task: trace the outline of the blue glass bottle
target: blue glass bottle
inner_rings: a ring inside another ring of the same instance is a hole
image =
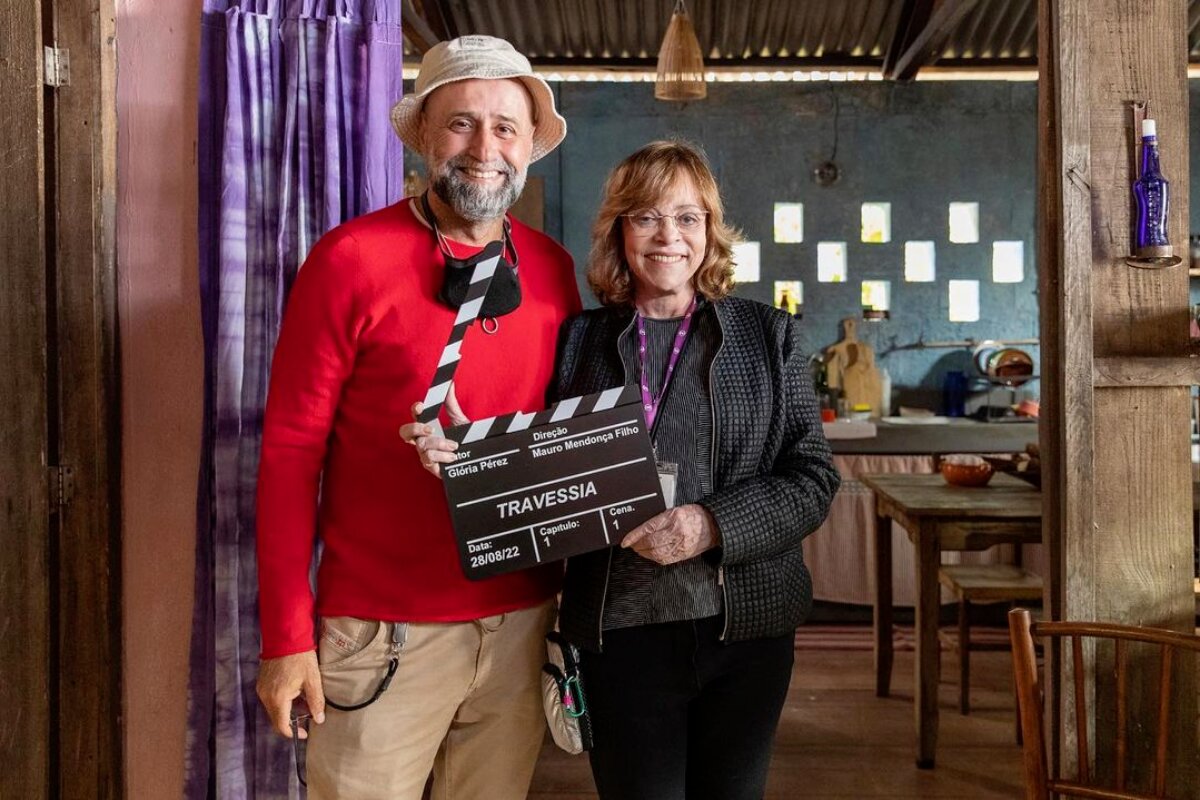
[[[950,417],[965,417],[965,403],[967,398],[968,380],[967,374],[962,371],[950,371],[945,374],[943,382],[943,405],[944,415]]]
[[[1167,217],[1169,206],[1169,182],[1161,175],[1155,121],[1151,119],[1143,119],[1142,124],[1141,168],[1140,174],[1133,187],[1137,208],[1135,239],[1138,255],[1148,249],[1169,247],[1167,232]]]

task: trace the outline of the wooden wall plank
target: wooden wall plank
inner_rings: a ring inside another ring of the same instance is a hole
[[[0,188],[0,240],[5,246],[5,262],[0,271],[0,347],[6,372],[0,386],[0,709],[0,753],[5,754],[0,774],[0,797],[35,800],[49,796],[49,610],[47,557],[48,511],[46,467],[45,246],[41,23],[40,0],[6,0],[0,4],[0,63],[5,67],[0,86]]]
[[[1189,362],[1187,276],[1182,268],[1157,271],[1134,270],[1122,262],[1131,249],[1133,132],[1130,104],[1145,99],[1158,122],[1164,171],[1172,181],[1171,240],[1182,249],[1187,243],[1187,165],[1186,4],[1181,0],[1041,0],[1040,25],[1045,100],[1040,103],[1041,136],[1051,139],[1040,147],[1041,184],[1041,238],[1043,374],[1050,416],[1042,443],[1049,466],[1046,527],[1052,565],[1051,612],[1058,619],[1096,619],[1190,630],[1193,621],[1192,568],[1189,392],[1172,370]],[[1196,665],[1188,663],[1176,686],[1173,734],[1178,756],[1196,752]],[[1094,731],[1100,772],[1112,772],[1108,693],[1101,693],[1097,711],[1102,720]],[[1193,796],[1195,758],[1181,759],[1172,778],[1174,796]],[[1149,723],[1131,730],[1134,776],[1144,772]],[[1057,725],[1056,753],[1068,770],[1074,765],[1074,740],[1068,725]],[[1139,661],[1132,681],[1153,683],[1155,666]],[[1130,387],[1169,379],[1176,385]],[[1053,702],[1060,719],[1065,706],[1058,696]],[[1055,678],[1062,681],[1064,670],[1056,663]],[[1145,695],[1132,700],[1139,709]]]
[[[1190,434],[1190,388],[1108,388],[1096,392],[1096,427],[1104,432],[1102,456],[1097,458],[1096,528],[1090,537],[1096,554],[1097,619],[1190,632],[1194,625]],[[1141,723],[1130,738],[1129,776],[1145,787],[1153,760],[1153,722],[1156,718],[1158,659],[1152,648],[1129,653],[1135,660],[1131,674],[1130,716]],[[1184,658],[1175,663],[1177,688],[1172,704],[1175,771],[1172,798],[1189,796],[1182,789],[1197,789],[1194,777],[1183,778],[1181,766],[1195,763],[1196,737],[1195,658]],[[1116,707],[1102,700],[1115,697],[1115,692],[1099,692],[1096,727],[1113,731]]]
[[[1046,594],[1053,619],[1095,619],[1094,562],[1086,540],[1065,533],[1092,528],[1094,488],[1093,392],[1091,379],[1092,339],[1090,145],[1090,111],[1086,91],[1089,66],[1085,4],[1074,0],[1059,4],[1041,0],[1039,29],[1051,33],[1038,39],[1047,49],[1040,61],[1051,78],[1042,95],[1040,133],[1043,214],[1042,239],[1048,258],[1040,263],[1039,273],[1044,271],[1041,316],[1043,351],[1044,390],[1050,393],[1050,424],[1040,439],[1051,470],[1045,494],[1044,539],[1049,546],[1052,575]],[[1055,651],[1049,657],[1052,679],[1048,693],[1058,749],[1050,755],[1070,771],[1075,767],[1074,729],[1060,724],[1068,704],[1057,688],[1070,679],[1069,664]]]
[[[74,499],[60,512],[56,593],[58,609],[58,707],[64,711],[56,720],[59,748],[58,792],[61,797],[117,797],[121,796],[120,594],[118,366],[116,357],[115,210],[116,183],[115,10],[112,0],[53,0],[56,43],[71,52],[71,86],[56,90],[53,100],[55,187],[58,216],[54,242],[58,317],[59,459],[74,470]]]
[[[1189,186],[1188,149],[1189,109],[1186,72],[1187,33],[1186,4],[1180,0],[1092,0],[1087,3],[1091,70],[1088,76],[1092,169],[1095,185],[1093,260],[1096,353],[1101,356],[1186,356],[1189,348],[1188,317],[1188,279],[1186,265],[1156,271],[1131,268],[1121,260],[1131,254],[1132,196],[1136,147],[1141,135],[1133,130],[1130,108],[1134,101],[1148,101],[1148,114],[1157,120],[1163,172],[1170,181],[1171,201],[1169,224],[1171,239],[1186,262],[1189,230],[1187,215]]]
[[[1056,232],[1061,243],[1060,374],[1062,378],[1062,482],[1059,486],[1064,511],[1062,533],[1091,530],[1093,522],[1095,486],[1093,482],[1095,458],[1091,375],[1093,355],[1092,322],[1093,315],[1092,240],[1096,232],[1091,214],[1093,173],[1090,135],[1091,113],[1087,89],[1091,69],[1088,21],[1089,6],[1086,0],[1063,1],[1057,24],[1057,64],[1060,80],[1057,107],[1059,132],[1060,230]],[[1063,544],[1064,563],[1062,615],[1069,619],[1096,619],[1093,553],[1086,539],[1068,535]]]

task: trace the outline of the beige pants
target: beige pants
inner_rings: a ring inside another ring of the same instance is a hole
[[[459,623],[411,623],[391,687],[371,706],[346,713],[328,707],[324,724],[310,726],[311,737],[306,751],[309,800],[359,799],[418,800],[432,771],[432,800],[519,800],[526,797],[546,725],[540,697],[540,670],[546,655],[544,635],[553,625],[554,603],[550,601],[534,608]],[[318,653],[326,696],[343,705],[357,704],[370,697],[385,675],[393,624],[342,617],[323,619]]]

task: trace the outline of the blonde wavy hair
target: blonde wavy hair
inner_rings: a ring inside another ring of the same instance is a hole
[[[689,176],[699,192],[706,215],[706,251],[701,265],[693,277],[696,292],[710,300],[718,300],[728,295],[734,287],[733,274],[732,245],[741,239],[740,232],[726,223],[719,188],[703,151],[698,147],[686,142],[671,140],[651,142],[623,160],[612,172],[605,183],[602,203],[592,230],[592,241],[586,274],[589,285],[601,304],[607,306],[633,305],[634,289],[629,268],[624,255],[624,236],[621,215],[653,206],[667,196],[681,176]]]

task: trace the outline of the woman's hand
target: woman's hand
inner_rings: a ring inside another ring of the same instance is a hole
[[[643,557],[663,565],[671,564],[687,560],[716,546],[720,543],[716,522],[709,511],[699,504],[688,504],[669,509],[657,515],[631,531],[621,542],[621,547],[630,548]]]
[[[423,467],[435,476],[440,475],[440,464],[451,463],[456,459],[457,442],[434,435],[433,427],[417,421],[401,426],[399,433],[402,440],[414,446],[417,450]],[[463,412],[457,400],[454,386],[452,383],[444,404],[451,426],[466,424],[470,422]],[[418,401],[412,405],[411,411],[415,421],[424,408],[422,402]]]

